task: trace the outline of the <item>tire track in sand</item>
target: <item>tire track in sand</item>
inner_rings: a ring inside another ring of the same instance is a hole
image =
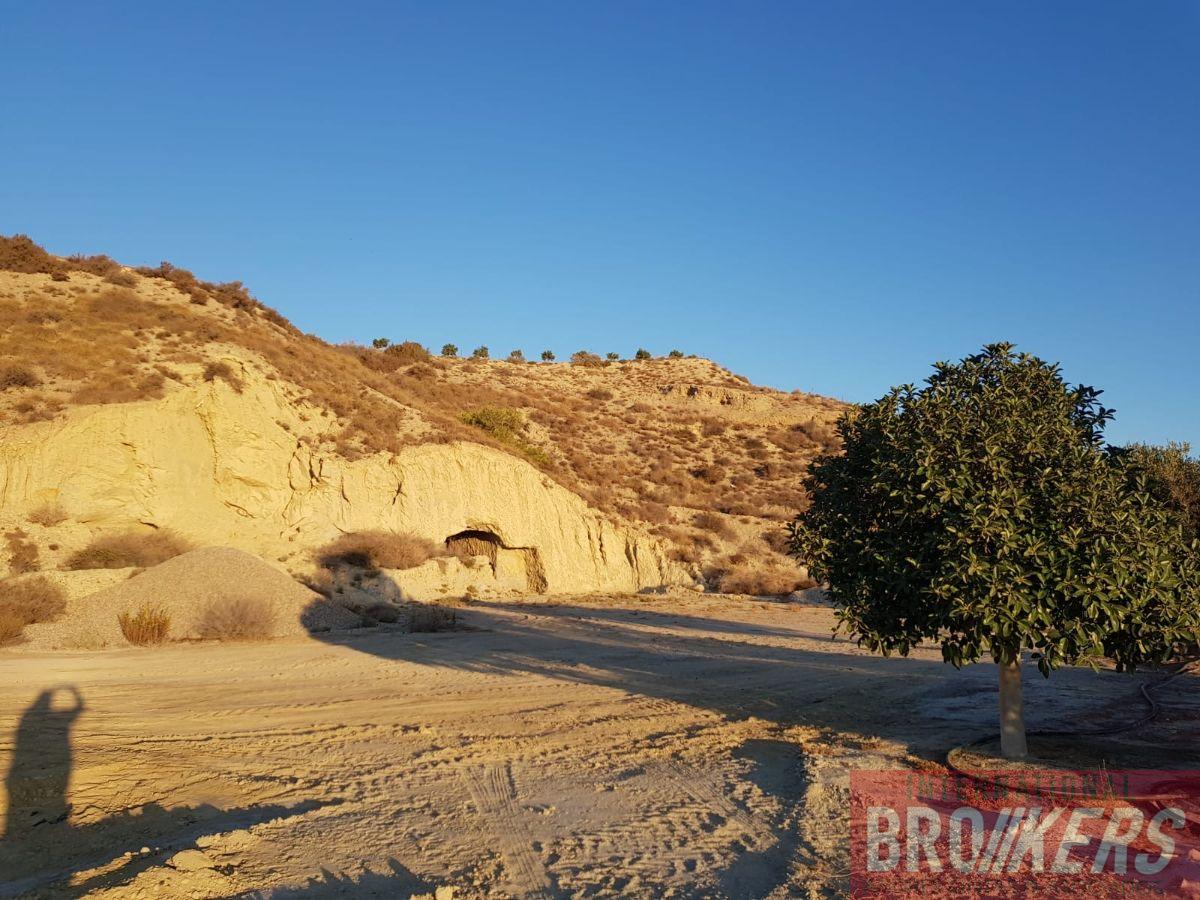
[[[506,763],[495,763],[460,771],[480,815],[487,822],[487,830],[500,849],[506,868],[510,873],[517,896],[545,900],[557,896],[543,864],[532,847],[534,843],[517,804],[517,797],[510,764]]]

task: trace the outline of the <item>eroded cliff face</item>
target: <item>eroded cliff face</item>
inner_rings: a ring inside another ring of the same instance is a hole
[[[266,379],[247,366],[240,393],[221,379],[182,388],[158,401],[73,409],[66,421],[8,428],[0,437],[0,526],[26,528],[43,548],[43,564],[48,567],[98,533],[134,527],[172,528],[201,545],[234,546],[298,570],[307,568],[310,551],[342,532],[382,529],[413,532],[439,542],[462,532],[484,532],[528,562],[529,586],[550,593],[601,590],[622,591],[689,582],[688,574],[668,557],[661,542],[633,527],[612,522],[529,464],[487,447],[468,443],[420,445],[392,457],[381,454],[352,461],[313,448],[314,416],[291,399],[286,382]],[[47,504],[60,504],[69,519],[50,528],[26,523],[28,513]]]

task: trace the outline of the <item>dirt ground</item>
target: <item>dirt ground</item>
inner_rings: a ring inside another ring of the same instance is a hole
[[[239,645],[198,644],[112,651],[0,653],[0,757],[7,772],[0,808],[7,810],[0,848],[0,896],[195,897],[406,896],[453,888],[454,897],[695,896],[839,896],[846,890],[846,798],[851,767],[908,767],[940,762],[948,748],[994,731],[995,669],[985,664],[955,672],[931,649],[907,659],[880,659],[829,637],[833,615],[826,609],[725,597],[691,596],[523,605],[475,605],[465,615],[477,631],[416,635],[377,632]],[[1136,687],[1146,678],[1080,669],[1026,679],[1030,727],[1136,719]],[[1161,693],[1165,714],[1135,737],[1147,746],[1197,746],[1195,682],[1179,678]]]

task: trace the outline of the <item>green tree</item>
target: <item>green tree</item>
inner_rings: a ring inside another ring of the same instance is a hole
[[[684,355],[683,352],[677,349],[673,349],[669,352],[668,357],[674,359],[683,358]]]
[[[921,389],[907,384],[843,417],[838,426],[844,453],[819,457],[809,468],[812,504],[792,525],[791,552],[807,562],[813,577],[828,582],[841,625],[874,652],[907,654],[922,640],[940,641],[943,659],[958,667],[989,654],[1000,668],[1001,753],[1016,759],[1027,753],[1020,689],[1020,652],[1029,650],[1044,676],[1060,666],[1111,658],[1120,670],[1168,660],[1194,644],[1200,623],[1194,598],[1200,577],[1178,521],[1150,494],[1148,474],[1125,455],[1103,446],[1103,429],[1113,413],[1098,403],[1099,390],[1064,383],[1059,368],[1000,343],[956,364],[940,363]]]
[[[1184,528],[1186,536],[1190,539],[1200,538],[1200,460],[1190,456],[1190,446],[1186,443],[1172,443],[1162,446],[1138,444],[1129,446],[1122,451],[1130,456],[1132,462],[1145,470],[1149,476],[1151,493],[1175,513]]]
[[[516,363],[525,362],[525,357],[522,350],[518,349],[513,349],[508,356],[508,361]]]
[[[635,360],[647,360],[652,357],[651,353],[647,350],[643,348],[639,348],[635,354]]]
[[[386,349],[391,343],[389,339],[382,337],[372,340],[372,346],[376,349]]]
[[[621,358],[617,352],[607,352],[606,355],[606,359],[611,362],[613,361],[617,361]]]
[[[458,347],[452,343],[448,343],[442,346],[441,355],[445,357],[449,357],[453,358],[458,356]]]
[[[472,352],[472,357],[478,359],[487,359],[489,356],[489,351],[486,345],[475,348]]]
[[[541,352],[541,360],[548,362],[552,362],[556,358],[554,352],[548,349]]]

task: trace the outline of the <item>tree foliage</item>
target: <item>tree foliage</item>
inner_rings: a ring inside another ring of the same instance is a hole
[[[1198,626],[1196,557],[1175,516],[1152,496],[1148,472],[1129,455],[1104,447],[1103,430],[1113,413],[1099,403],[1097,389],[1065,384],[1058,367],[1014,350],[1011,344],[994,344],[956,364],[939,363],[922,388],[904,384],[838,422],[845,454],[822,456],[810,466],[811,507],[792,524],[792,552],[806,561],[814,578],[828,582],[841,624],[875,652],[906,654],[923,639],[940,640],[944,659],[958,667],[988,654],[1006,664],[1030,648],[1043,675],[1059,666],[1109,657],[1122,669],[1165,660],[1194,645]]]

